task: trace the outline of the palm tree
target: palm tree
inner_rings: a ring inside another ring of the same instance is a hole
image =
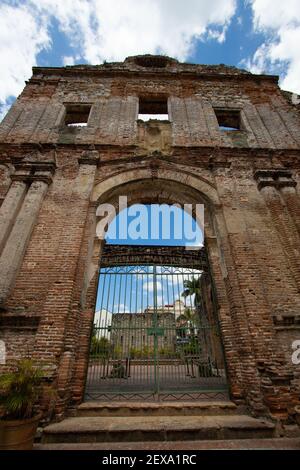
[[[191,308],[187,307],[186,306],[184,312],[183,317],[189,322],[194,323],[195,319],[195,313]]]
[[[201,284],[201,277],[195,278],[194,275],[191,279],[187,279],[183,280],[184,290],[181,295],[185,298],[194,296],[194,309],[187,307],[185,307],[184,315],[191,330],[191,335],[194,336],[194,327],[196,322],[200,320],[200,307],[202,303]]]
[[[188,328],[190,331],[190,335],[193,336],[195,335],[195,325],[197,318],[195,313],[192,308],[186,307],[185,308],[184,313],[183,315],[186,321]]]
[[[196,309],[197,310],[198,310],[202,302],[201,283],[201,277],[195,278],[194,276],[190,279],[185,279],[183,282],[184,290],[181,295],[185,298],[190,297],[194,295],[194,305]]]
[[[191,337],[194,341],[195,335],[195,326],[198,325],[197,338],[198,336],[197,344],[199,348],[199,343],[207,344],[206,333],[205,328],[200,328],[203,323],[203,305],[202,290],[201,286],[202,282],[201,275],[197,278],[193,277],[190,279],[186,279],[183,283],[184,287],[184,291],[181,295],[185,298],[190,297],[194,295],[194,309],[186,307],[184,314],[188,320],[188,324],[190,325]]]
[[[176,322],[177,327],[179,336],[184,337],[187,330],[190,330],[192,334],[194,330],[195,314],[190,308],[186,307],[185,308],[184,313],[177,317]]]

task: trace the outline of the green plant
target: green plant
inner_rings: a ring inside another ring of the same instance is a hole
[[[146,358],[150,358],[154,357],[154,351],[153,347],[147,346],[149,345],[144,345],[141,352],[141,356],[144,360]]]
[[[131,347],[129,351],[129,356],[133,359],[140,358],[141,356],[141,350],[135,347]]]
[[[141,349],[140,348],[132,347],[130,348],[129,352],[131,359],[143,359],[152,358],[154,355],[154,349],[147,345],[143,345]]]
[[[112,355],[114,359],[122,358],[123,353],[123,349],[122,346],[116,345],[115,345],[113,349]]]
[[[200,305],[202,300],[201,283],[201,277],[195,278],[194,275],[191,279],[187,279],[183,281],[184,286],[184,290],[181,295],[185,298],[190,297],[194,295],[194,304],[196,307]]]
[[[191,296],[194,296],[194,310],[186,306],[183,316],[187,319],[187,324],[191,329],[191,334],[194,335],[194,326],[202,323],[202,319],[204,312],[204,301],[202,293],[202,280],[201,276],[197,278],[193,276],[191,279],[187,279],[183,281],[184,286],[184,290],[181,294],[185,299],[189,297],[191,301]]]
[[[109,341],[106,337],[101,337],[99,338],[95,335],[93,335],[91,340],[91,344],[90,355],[93,357],[108,357],[111,350],[111,345]]]
[[[34,413],[34,406],[37,400],[39,392],[39,385],[41,384],[42,376],[42,369],[35,366],[32,360],[28,359],[19,360],[12,371],[4,374],[0,378],[0,404],[4,409],[4,418],[9,419],[25,419],[33,417]]]
[[[169,346],[162,346],[159,350],[159,356],[161,357],[172,358],[176,357],[176,354],[173,348]]]
[[[185,355],[199,355],[201,352],[201,347],[198,340],[195,337],[191,337],[190,336],[189,341],[187,344],[183,345],[182,350],[183,351]]]

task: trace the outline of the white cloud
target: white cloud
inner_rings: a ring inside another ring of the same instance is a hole
[[[45,19],[43,15],[36,15],[25,6],[21,5],[16,7],[3,3],[0,6],[0,62],[1,66],[0,95],[1,114],[4,115],[8,109],[7,98],[18,95],[24,86],[24,80],[31,75],[31,67],[36,64],[36,58],[38,53],[44,48],[48,47],[51,41],[47,31]]]
[[[0,8],[0,61],[2,72],[0,90],[0,99],[3,105],[9,96],[16,96],[23,88],[24,80],[31,75],[31,67],[36,64],[38,52],[50,45],[50,25],[55,17],[61,31],[65,34],[70,45],[74,50],[74,54],[62,57],[62,63],[72,64],[76,58],[95,64],[106,61],[124,60],[125,56],[146,53],[163,53],[184,60],[191,54],[196,40],[211,40],[224,41],[226,29],[236,9],[236,0],[190,0],[186,2],[178,0],[28,0],[24,3],[19,0],[4,3]]]
[[[71,66],[75,64],[75,58],[72,56],[63,56],[62,61],[64,66],[69,65]]]
[[[156,291],[161,291],[162,289],[162,285],[160,281],[156,281],[156,285],[151,281],[149,282],[145,281],[143,285],[143,290],[147,292],[154,292],[154,291],[156,287]]]
[[[53,15],[58,20],[61,28],[68,36],[73,44],[81,47],[82,55],[88,62],[97,63],[107,60],[122,60],[128,55],[162,52],[183,60],[188,56],[192,49],[195,38],[201,38],[208,34],[212,37],[222,41],[224,37],[224,31],[235,11],[235,0],[189,0],[188,6],[181,0],[82,0],[66,0],[62,2],[58,0],[31,0],[38,10]]]
[[[253,18],[255,31],[264,33],[268,39],[259,47],[251,59],[245,64],[255,73],[266,71],[274,73],[280,73],[283,77],[281,83],[282,88],[298,93],[300,92],[300,50],[299,46],[300,40],[300,13],[299,0],[272,0],[252,0]]]
[[[125,304],[123,303],[119,303],[121,304],[114,304],[113,307],[113,313],[130,313],[130,308]]]

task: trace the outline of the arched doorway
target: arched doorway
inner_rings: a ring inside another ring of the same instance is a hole
[[[227,396],[227,383],[223,350],[219,326],[216,296],[206,247],[196,251],[177,250],[160,247],[143,248],[105,245],[98,249],[101,253],[98,289],[98,304],[92,330],[89,363],[87,374],[85,397],[89,399],[129,398],[136,399],[164,399],[222,397]],[[126,182],[103,193],[106,184],[102,185],[100,201],[111,202],[118,210],[118,195],[130,193],[129,204],[137,202],[151,203],[156,202],[169,204],[179,201],[192,203],[199,200],[199,192],[181,182],[172,180],[172,189],[168,189],[160,179],[142,179]],[[140,293],[146,290],[147,301]],[[210,230],[211,224],[208,220],[206,229]]]

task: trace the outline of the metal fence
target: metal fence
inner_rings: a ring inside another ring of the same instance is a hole
[[[140,397],[144,399],[168,399],[212,397],[223,396],[227,394],[226,376],[222,345],[218,325],[214,293],[210,274],[203,264],[197,268],[184,266],[169,266],[157,264],[113,265],[102,267],[100,271],[97,304],[91,341],[90,354],[86,388],[86,399],[136,399]]]

